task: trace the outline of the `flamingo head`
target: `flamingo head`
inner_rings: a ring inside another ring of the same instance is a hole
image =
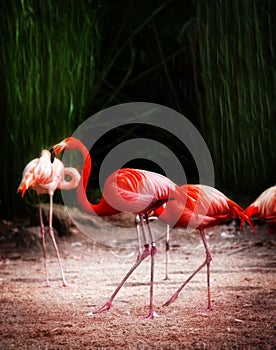
[[[60,142],[56,144],[50,149],[51,157],[51,159],[52,163],[54,159],[58,154],[66,149],[79,150],[83,155],[84,159],[85,159],[89,156],[89,152],[84,144],[78,139],[72,136],[66,138]]]
[[[52,164],[54,160],[57,155],[65,149],[68,145],[71,139],[69,136],[68,138],[66,138],[59,143],[58,143],[50,148],[51,158],[51,159]]]

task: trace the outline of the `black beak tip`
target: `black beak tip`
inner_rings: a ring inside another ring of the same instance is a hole
[[[55,153],[53,148],[51,148],[50,151],[51,155],[50,160],[51,158],[51,163],[53,163],[55,158]]]

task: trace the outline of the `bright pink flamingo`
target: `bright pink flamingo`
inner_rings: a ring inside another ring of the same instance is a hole
[[[103,196],[98,204],[93,204],[88,201],[86,194],[86,189],[91,170],[91,160],[89,152],[81,141],[73,137],[69,137],[53,147],[53,150],[56,155],[64,149],[76,149],[80,151],[84,159],[84,163],[81,180],[77,190],[78,203],[84,211],[93,215],[104,216],[113,215],[122,211],[135,213],[139,215],[143,236],[146,237],[144,225],[144,218],[148,227],[151,245],[146,240],[144,243],[144,251],[138,257],[135,263],[122,280],[106,303],[93,313],[98,313],[110,309],[112,303],[115,297],[127,279],[146,257],[151,256],[150,302],[149,313],[145,318],[150,319],[154,319],[153,302],[154,259],[156,252],[156,244],[150,229],[148,215],[153,211],[170,199],[177,199],[183,201],[191,202],[189,205],[192,206],[192,201],[186,195],[181,188],[165,177],[159,174],[143,170],[133,169],[121,169],[114,172],[107,178],[104,185]]]
[[[190,276],[180,287],[164,305],[167,306],[177,299],[180,292],[186,285],[203,267],[207,265],[207,282],[208,302],[207,311],[212,310],[210,292],[210,262],[213,260],[206,240],[205,229],[211,227],[215,226],[227,219],[232,217],[234,218],[238,217],[247,222],[254,229],[253,225],[247,216],[243,213],[243,209],[236,203],[228,198],[222,193],[216,189],[205,185],[185,185],[181,187],[188,195],[190,197],[194,199],[195,203],[191,208],[188,202],[183,209],[183,205],[178,200],[174,200],[167,203],[165,207],[161,207],[155,210],[155,214],[163,221],[169,225],[184,227],[188,227],[199,230],[205,248],[206,256],[205,260]]]
[[[251,218],[264,219],[270,226],[270,231],[272,232],[276,227],[276,185],[267,189],[252,203],[246,208],[245,213],[246,214]]]
[[[58,248],[55,239],[52,225],[53,203],[53,196],[56,189],[60,189],[69,190],[77,187],[80,179],[80,175],[76,169],[72,168],[65,168],[62,162],[58,159],[54,159],[53,164],[51,161],[51,153],[47,150],[43,150],[40,157],[35,159],[28,163],[23,171],[22,180],[18,188],[17,193],[22,192],[22,198],[27,190],[31,189],[35,190],[38,196],[40,221],[44,259],[44,263],[46,274],[46,286],[50,287],[49,277],[46,254],[45,231],[42,215],[42,212],[40,199],[40,195],[45,194],[49,194],[50,200],[49,227],[49,231],[57,256],[62,276],[63,286],[68,286],[65,277]],[[70,180],[65,180],[65,175],[70,175]]]

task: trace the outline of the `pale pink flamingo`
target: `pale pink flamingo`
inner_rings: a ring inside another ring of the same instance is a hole
[[[62,162],[58,159],[51,159],[51,153],[47,150],[43,150],[40,157],[29,162],[24,169],[21,182],[17,190],[18,193],[21,192],[23,197],[26,191],[29,189],[35,190],[38,196],[39,206],[40,225],[41,229],[43,250],[44,263],[46,274],[46,286],[50,287],[49,275],[47,262],[45,236],[45,229],[42,216],[42,212],[40,199],[40,195],[44,194],[48,194],[50,198],[49,223],[49,231],[57,256],[62,276],[63,286],[68,286],[65,277],[58,248],[56,243],[52,224],[53,206],[53,196],[56,189],[60,189],[69,190],[77,187],[80,179],[80,175],[76,169],[72,168],[65,168]],[[65,174],[70,177],[69,181],[65,180]]]

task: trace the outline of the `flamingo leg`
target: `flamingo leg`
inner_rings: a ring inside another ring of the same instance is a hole
[[[115,290],[106,303],[101,307],[93,312],[93,314],[98,313],[109,310],[111,306],[114,299],[120,290],[127,280],[144,259],[150,255],[151,255],[151,250],[149,245],[146,241],[144,245],[144,250],[142,254],[138,254],[137,260],[131,268],[124,277]],[[143,215],[139,215],[143,236],[146,237],[143,219]]]
[[[210,284],[210,264],[212,260],[212,257],[207,243],[206,236],[203,230],[199,232],[201,233],[201,235],[204,245],[206,252],[206,256],[207,274],[207,287],[208,299],[208,303],[206,311],[212,311],[211,301]]]
[[[154,241],[153,235],[150,228],[148,216],[147,214],[145,217],[148,228],[149,233],[151,240],[151,268],[150,287],[150,299],[149,314],[146,316],[142,318],[145,319],[153,319],[156,315],[154,311],[153,310],[153,296],[154,276],[154,268],[155,260],[156,248],[156,244]]]
[[[93,314],[98,313],[109,310],[111,306],[114,299],[118,293],[119,291],[126,281],[134,271],[146,257],[150,255],[150,251],[149,246],[148,244],[145,244],[145,248],[143,252],[139,258],[132,267],[127,273],[122,280],[113,293],[105,304],[101,307],[93,312]]]
[[[165,278],[163,279],[167,280],[169,279],[168,274],[169,257],[170,243],[170,227],[171,226],[167,225],[166,236],[166,241],[165,245],[166,249],[166,265]]]
[[[49,281],[49,276],[47,260],[46,251],[45,231],[45,229],[43,221],[42,211],[40,199],[39,195],[38,194],[39,209],[40,225],[41,229],[42,241],[43,250],[44,264],[46,275],[46,287],[51,287],[51,285]]]
[[[163,305],[164,306],[168,306],[178,298],[179,294],[181,291],[189,282],[203,267],[207,265],[207,281],[208,301],[208,305],[206,311],[211,311],[212,309],[211,305],[210,288],[210,262],[212,261],[212,257],[209,249],[208,246],[205,234],[203,230],[199,230],[202,238],[206,253],[206,257],[204,262],[191,274],[188,278],[177,290],[172,296],[171,298],[166,301]]]
[[[54,232],[52,224],[53,208],[53,194],[50,194],[50,204],[49,223],[49,230],[50,236],[52,240],[56,253],[58,260],[59,265],[61,273],[63,284],[64,287],[70,286],[66,281],[64,273],[60,256],[57,244],[54,236]]]
[[[138,260],[142,253],[142,246],[140,232],[140,218],[138,214],[136,217],[136,229],[137,237],[138,247],[138,251],[137,260]],[[144,240],[145,242],[145,238],[144,236]]]

